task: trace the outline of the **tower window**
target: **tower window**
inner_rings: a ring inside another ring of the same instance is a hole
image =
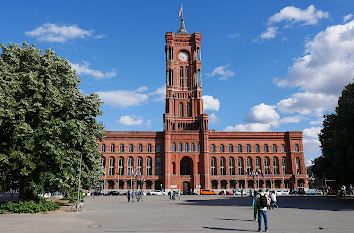
[[[189,79],[188,68],[187,66],[185,69],[185,81],[186,79],[185,86],[188,87],[189,85],[189,81],[188,77]]]
[[[182,118],[183,116],[183,103],[180,103],[179,106],[179,114]]]
[[[187,116],[190,117],[191,115],[191,110],[190,112],[191,107],[190,109],[190,103],[187,103],[187,110],[186,108],[187,112]]]
[[[183,87],[183,67],[180,67],[180,87]]]

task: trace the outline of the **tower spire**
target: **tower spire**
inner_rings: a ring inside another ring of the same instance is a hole
[[[185,28],[184,20],[183,15],[183,6],[181,3],[181,8],[179,12],[179,16],[181,19],[180,27],[177,33],[180,34],[187,34],[187,32]]]

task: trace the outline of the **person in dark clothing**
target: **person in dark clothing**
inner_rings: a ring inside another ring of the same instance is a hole
[[[130,200],[130,196],[131,198],[130,191],[128,191],[127,193],[127,197],[128,203]]]

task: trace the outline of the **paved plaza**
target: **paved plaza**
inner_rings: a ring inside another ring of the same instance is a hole
[[[89,232],[107,232],[111,233],[118,232],[257,232],[257,222],[253,221],[250,197],[213,196],[182,196],[180,200],[170,201],[166,196],[146,196],[142,202],[127,203],[126,197],[122,196],[88,198],[83,211],[79,213],[72,213],[59,211],[43,214],[14,214],[0,215],[0,232],[8,233],[15,232],[34,232],[38,233],[45,232],[70,232],[74,233]],[[307,196],[286,196],[278,198],[280,208],[268,211],[270,232],[334,232],[338,233],[345,232],[354,232],[354,200],[338,200],[334,198]]]

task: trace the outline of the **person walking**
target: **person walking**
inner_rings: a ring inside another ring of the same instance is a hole
[[[276,195],[275,191],[273,191],[270,193],[271,203],[271,208],[273,209],[274,208],[278,208]]]
[[[132,196],[131,194],[132,198],[131,196],[132,202],[134,202],[134,200],[136,193],[135,191],[132,191]]]
[[[130,193],[130,191],[128,189],[127,195],[127,199],[129,203],[130,201],[130,196],[131,198]]]
[[[268,226],[267,209],[268,209],[270,204],[270,200],[269,195],[261,190],[259,190],[259,194],[257,196],[256,201],[258,208],[258,232],[260,232],[262,228],[262,216],[263,216],[265,228],[264,227],[264,232],[268,232]]]

